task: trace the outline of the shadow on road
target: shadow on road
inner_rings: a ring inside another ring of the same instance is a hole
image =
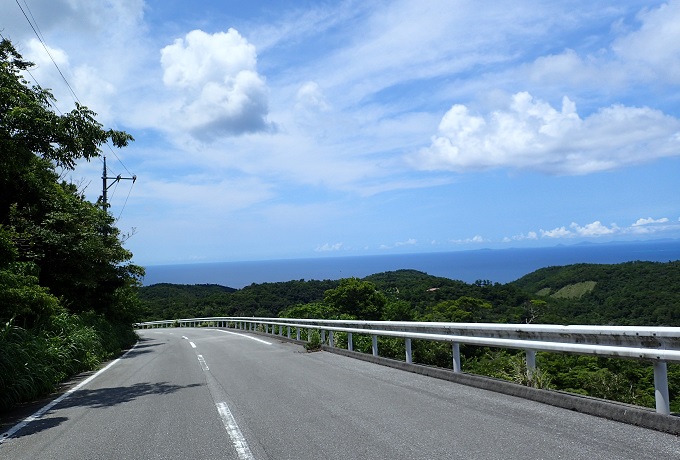
[[[140,338],[136,346],[121,357],[121,359],[127,359],[132,358],[139,355],[149,353],[153,351],[149,348],[157,347],[162,345],[165,343],[152,339],[144,338]]]
[[[76,407],[104,408],[132,401],[140,397],[151,395],[164,395],[173,393],[186,388],[201,386],[204,384],[175,385],[164,382],[159,383],[138,383],[128,387],[103,388],[94,390],[79,390],[50,410],[40,418],[32,421],[11,437],[23,437],[53,428],[68,420],[68,417],[56,416],[50,416],[57,413],[56,411],[61,408]]]
[[[182,389],[200,386],[204,385],[199,383],[186,385],[176,385],[165,382],[158,383],[139,383],[126,387],[119,387],[103,388],[92,390],[83,389],[79,390],[58,405],[58,407],[75,407],[80,406],[94,408],[104,408],[132,401],[143,396],[154,395],[164,395],[173,393]]]
[[[47,418],[43,418],[32,421],[14,435],[13,438],[17,438],[27,436],[55,427],[68,420],[68,417],[51,417]]]

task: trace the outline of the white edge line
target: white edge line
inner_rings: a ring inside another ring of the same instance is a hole
[[[126,356],[136,348],[139,343],[138,341],[134,346],[123,355],[110,363],[106,366],[95,373],[40,409],[11,428],[0,436],[0,445],[20,430],[30,423],[40,418],[48,411],[56,405],[70,396],[79,389],[86,385]]]
[[[225,402],[218,402],[216,406],[225,427],[231,439],[238,456],[239,460],[254,460],[254,457],[247,443],[228,406]]]
[[[253,340],[254,340],[267,345],[271,345],[272,343],[265,341],[261,339],[244,334],[218,329],[209,329],[211,330],[215,330],[217,331],[240,336]]]

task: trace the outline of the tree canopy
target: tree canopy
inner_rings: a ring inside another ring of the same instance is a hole
[[[8,320],[14,317],[19,323],[29,326],[60,307],[75,312],[92,310],[117,318],[131,320],[129,306],[121,301],[121,291],[137,285],[143,270],[131,263],[132,254],[122,246],[119,230],[114,225],[114,219],[107,211],[88,201],[75,185],[60,179],[59,171],[74,169],[77,162],[100,156],[102,146],[109,141],[118,148],[127,145],[133,137],[122,131],[104,129],[96,120],[94,112],[79,104],[70,112],[62,114],[54,112],[55,99],[49,91],[28,81],[24,76],[33,64],[24,60],[8,40],[0,41],[0,289],[0,320]]]

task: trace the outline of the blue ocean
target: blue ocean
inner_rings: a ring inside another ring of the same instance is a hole
[[[253,283],[276,282],[295,280],[318,280],[357,277],[361,278],[373,274],[401,269],[415,269],[429,274],[472,283],[478,280],[488,280],[506,284],[540,268],[581,263],[592,263],[609,264],[631,261],[643,261],[666,262],[680,260],[680,239],[639,242],[592,244],[584,244],[538,248],[494,249],[431,253],[298,259],[146,266],[144,285],[163,283],[186,284],[217,284],[239,289]]]

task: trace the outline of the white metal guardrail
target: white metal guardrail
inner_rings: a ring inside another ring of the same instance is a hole
[[[405,345],[405,361],[412,364],[411,340],[418,339],[452,343],[453,361],[453,372],[461,372],[460,355],[460,344],[525,350],[528,369],[536,369],[536,351],[555,352],[649,361],[653,363],[656,407],[657,413],[670,415],[667,373],[667,362],[680,362],[680,327],[601,326],[521,324],[458,323],[334,320],[240,317],[207,317],[173,320],[153,321],[135,324],[139,328],[174,327],[194,327],[208,323],[217,327],[230,327],[252,331],[261,330],[274,335],[276,327],[281,337],[287,328],[286,336],[291,339],[291,328],[295,329],[296,339],[300,341],[300,330],[321,330],[322,341],[325,341],[325,332],[329,333],[329,343],[333,346],[333,332],[347,332],[348,350],[353,351],[353,334],[372,335],[372,354],[378,356],[378,336],[403,338]]]

